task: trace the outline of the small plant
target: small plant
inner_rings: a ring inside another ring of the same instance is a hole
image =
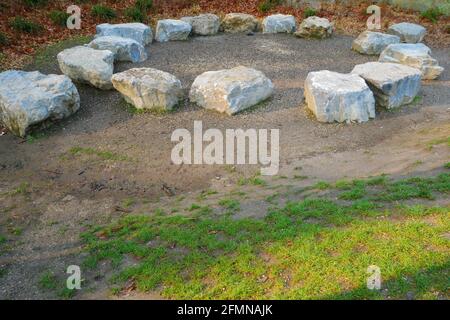
[[[39,286],[43,289],[48,290],[52,290],[56,289],[58,285],[57,280],[54,274],[48,271],[41,275],[39,282]]]
[[[66,26],[68,18],[70,17],[70,14],[67,13],[63,11],[58,10],[54,10],[49,13],[49,17],[52,22],[56,25],[62,26],[62,27]]]
[[[316,16],[317,14],[317,10],[313,8],[309,8],[309,7],[305,9],[304,14],[303,14],[305,18],[312,17],[312,16]]]
[[[23,17],[17,16],[10,22],[10,26],[15,30],[19,32],[23,32],[33,34],[35,34],[40,32],[44,29],[41,25],[31,21],[24,19]]]
[[[421,14],[421,17],[429,20],[434,23],[436,23],[439,19],[440,17],[444,15],[444,14],[440,8],[438,8],[434,7],[436,8],[431,8],[425,11]]]
[[[137,0],[135,4],[135,7],[144,11],[150,10],[153,6],[153,0]]]
[[[0,32],[0,47],[5,46],[7,45],[9,41],[8,40],[8,39],[5,34],[4,34]]]
[[[48,0],[23,0],[24,4],[29,7],[33,7],[42,6],[46,5],[48,2]]]
[[[275,7],[281,4],[281,0],[263,0],[259,5],[259,10],[264,13],[265,13],[271,10]]]
[[[112,19],[117,17],[117,13],[111,8],[106,6],[100,5],[94,5],[91,10],[91,14],[96,17],[103,19],[108,19],[106,20]]]
[[[125,10],[125,16],[127,16],[131,21],[136,22],[140,22],[142,23],[146,21],[146,17],[142,10],[140,8],[136,7],[132,7]]]
[[[317,182],[314,186],[314,189],[325,190],[331,187],[331,186],[328,182],[322,181]]]

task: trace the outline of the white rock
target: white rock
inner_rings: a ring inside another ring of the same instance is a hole
[[[388,109],[399,107],[403,105],[411,103],[417,95],[421,87],[421,74],[420,70],[399,64],[374,62],[367,63],[355,66],[352,72],[364,78],[374,94],[377,104]]]
[[[333,26],[328,19],[315,16],[312,16],[302,21],[295,35],[299,37],[308,38],[314,38],[321,39],[326,38],[331,36],[333,32]]]
[[[387,62],[403,64],[421,70],[422,74],[422,79],[431,80],[438,78],[445,68],[440,67],[437,60],[431,57],[431,49],[421,43],[417,44],[397,44],[389,45],[381,54],[379,60],[381,62]]]
[[[73,48],[67,49],[61,52],[57,56],[59,66],[62,72],[73,80],[80,82],[88,83],[98,88],[107,90],[112,88],[111,77],[113,73],[114,65],[114,54],[108,50],[98,50],[83,46],[78,46]]]
[[[106,36],[102,37],[99,37],[93,40],[88,46],[94,49],[101,50],[108,50],[114,53],[116,61],[129,61],[134,63],[139,62],[143,62],[148,58],[147,54],[143,45],[136,41],[130,38],[125,38],[114,36]]]
[[[123,96],[127,102],[133,105],[138,109],[171,110],[176,105],[183,96],[183,92],[180,80],[171,74],[166,72],[151,68],[134,68],[120,73],[114,74],[112,78],[112,82],[114,86]]]
[[[190,100],[207,109],[213,109],[231,115],[251,107],[269,98],[273,94],[274,87],[271,81],[261,72],[247,67],[240,66],[232,69],[206,72],[196,78],[190,90]]]
[[[132,39],[138,42],[144,46],[152,43],[153,39],[153,34],[152,29],[148,26],[144,24],[140,23],[132,23],[114,24],[110,24],[107,23],[103,24],[97,25],[96,29],[97,33],[97,37],[106,36],[115,36]]]
[[[221,24],[221,27],[225,33],[243,33],[256,32],[259,27],[259,21],[253,16],[248,14],[238,13],[228,13],[224,18]]]
[[[184,21],[178,20],[168,19],[163,20],[159,20],[157,24],[156,33],[156,37],[155,37],[158,42],[163,42],[181,40],[187,40],[192,30],[192,28],[190,24]]]
[[[418,43],[422,41],[426,34],[426,29],[422,26],[417,24],[409,23],[401,23],[390,26],[387,31],[387,32],[391,34],[399,36],[402,42],[411,43]]]
[[[32,126],[40,124],[46,121],[53,121],[65,118],[76,112],[80,107],[80,98],[77,89],[70,79],[63,75],[45,75],[39,72],[29,72],[10,70],[0,74],[0,120],[13,134],[23,137],[26,135],[28,129]]]
[[[320,122],[365,122],[375,117],[375,100],[373,94],[367,85],[364,79],[356,74],[342,74],[325,70],[316,72],[309,73],[305,82],[305,97],[308,107]]]
[[[205,36],[214,35],[218,33],[220,26],[220,20],[218,16],[213,14],[202,14],[197,16],[191,17],[185,17],[181,18],[181,20],[190,24],[192,28],[192,33],[195,35]]]
[[[373,55],[379,55],[388,45],[393,44],[400,43],[400,39],[398,36],[376,32],[369,31],[365,31],[359,35],[358,38],[353,41],[352,49],[362,54]]]
[[[296,21],[294,16],[290,15],[277,14],[266,17],[263,21],[263,33],[291,33],[295,32],[296,28]]]

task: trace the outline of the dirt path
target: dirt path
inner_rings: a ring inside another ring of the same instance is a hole
[[[5,270],[0,278],[0,298],[54,298],[54,293],[42,291],[38,284],[41,274],[47,270],[63,274],[67,265],[81,263],[82,258],[79,234],[90,225],[104,223],[124,214],[150,212],[157,208],[171,209],[174,205],[185,207],[194,202],[202,190],[211,189],[219,192],[211,201],[238,189],[251,194],[250,201],[242,204],[241,216],[260,217],[265,211],[264,198],[271,188],[279,185],[299,187],[309,185],[321,180],[333,181],[343,178],[367,177],[385,173],[396,176],[431,172],[449,161],[450,155],[446,140],[450,135],[450,61],[448,48],[434,50],[434,54],[446,70],[439,81],[424,82],[421,101],[394,112],[380,111],[376,120],[361,125],[321,124],[310,118],[303,106],[303,83],[309,71],[327,69],[349,73],[355,64],[376,60],[350,51],[352,38],[340,36],[324,41],[307,41],[281,35],[269,36],[220,35],[215,37],[195,38],[185,43],[153,44],[150,48],[150,60],[138,65],[119,64],[116,71],[143,66],[154,67],[174,74],[180,78],[184,88],[188,88],[196,76],[205,71],[244,65],[262,70],[275,83],[276,91],[274,98],[259,107],[232,117],[205,111],[186,102],[178,111],[167,115],[131,114],[115,91],[101,92],[85,86],[79,85],[82,102],[81,110],[72,118],[58,124],[27,142],[10,135],[0,136],[0,234],[7,237],[6,250],[0,257],[0,267]],[[192,132],[194,120],[202,120],[204,128],[232,129],[241,128],[280,129],[281,169],[279,176],[268,179],[268,187],[263,189],[247,186],[237,187],[236,183],[241,177],[253,175],[259,168],[254,166],[239,166],[235,168],[224,166],[176,166],[171,164],[170,155],[173,144],[169,141],[173,130],[184,127]],[[90,285],[79,297],[106,297],[106,273],[87,274]],[[55,62],[38,67],[44,72],[60,73]],[[167,189],[174,193],[173,197],[167,197]]]

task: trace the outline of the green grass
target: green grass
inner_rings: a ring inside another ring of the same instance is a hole
[[[33,7],[44,6],[48,3],[48,0],[22,0],[25,5],[29,7]]]
[[[39,285],[42,289],[49,290],[53,290],[57,288],[58,286],[58,282],[56,276],[52,273],[48,271],[42,274],[39,280]]]
[[[427,10],[423,12],[422,11],[421,17],[427,19],[432,22],[435,23],[439,20],[440,17],[444,15],[444,13],[441,8],[435,7],[434,8],[430,8]]]
[[[140,8],[136,7],[130,7],[132,8],[127,8],[124,13],[126,17],[128,17],[130,21],[135,22],[139,22],[143,23],[148,20],[146,15]]]
[[[20,32],[31,34],[36,34],[40,33],[44,30],[43,26],[35,22],[31,21],[19,16],[16,17],[10,21],[10,25],[15,31]]]
[[[271,208],[264,219],[237,219],[229,215],[215,215],[211,210],[201,215],[184,216],[178,215],[128,215],[108,225],[94,227],[81,236],[89,253],[84,266],[95,269],[100,261],[109,260],[116,269],[111,282],[117,293],[127,281],[133,280],[140,291],[160,290],[163,297],[177,299],[387,299],[404,299],[412,293],[416,299],[437,299],[448,298],[448,274],[450,259],[450,243],[444,236],[450,228],[450,207],[410,205],[401,202],[412,199],[431,199],[430,195],[447,195],[450,191],[450,173],[446,172],[432,177],[416,177],[395,181],[388,180],[386,176],[375,177],[364,180],[338,181],[335,186],[340,193],[349,195],[346,204],[324,197],[288,202],[283,208]],[[370,291],[365,287],[368,265],[377,265],[382,269],[383,291]],[[240,210],[240,202],[230,197],[219,201],[220,206],[232,213]],[[120,267],[125,255],[135,256],[139,264],[130,267]],[[204,207],[192,203],[190,212],[196,213]],[[358,194],[357,190],[365,190],[363,195]]]
[[[139,10],[146,11],[152,9],[153,5],[153,0],[136,0],[135,7],[141,9]]]
[[[72,147],[69,151],[70,154],[74,156],[82,155],[95,156],[103,160],[116,161],[129,161],[131,160],[127,156],[121,155],[108,151],[103,151],[97,150],[93,148],[88,147],[86,148],[76,146],[78,147]]]
[[[128,208],[134,205],[136,202],[134,198],[127,198],[122,201],[122,205],[124,208]]]
[[[427,145],[428,149],[430,149],[430,150],[434,147],[438,145],[447,144],[450,148],[450,136],[446,138],[435,139],[428,142]]]
[[[30,184],[27,182],[21,182],[20,185],[13,190],[9,193],[11,196],[20,195],[24,195],[28,193],[29,193]]]
[[[270,11],[276,7],[276,6],[280,5],[282,1],[280,0],[262,0],[259,5],[258,8],[261,12],[266,13]]]
[[[109,7],[102,5],[99,4],[97,5],[92,6],[91,10],[91,14],[96,17],[101,18],[99,19],[109,20],[113,19],[117,17],[117,15],[116,11]]]
[[[261,178],[259,174],[258,174],[248,178],[242,177],[239,179],[237,184],[240,186],[248,185],[259,186],[263,186],[267,185],[267,182]]]
[[[320,181],[316,183],[313,187],[314,189],[325,190],[330,188],[331,186],[332,185],[327,182],[323,181]]]
[[[7,37],[4,33],[0,32],[0,48],[7,45],[9,42],[8,38]]]
[[[49,17],[53,24],[63,27],[64,27],[67,25],[67,21],[70,16],[67,12],[59,10],[54,10],[49,13]]]
[[[317,14],[317,10],[313,8],[306,8],[303,14],[304,18],[307,18],[312,16],[316,16]]]

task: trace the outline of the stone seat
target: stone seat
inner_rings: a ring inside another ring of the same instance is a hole
[[[166,19],[164,20],[159,20],[157,24],[156,33],[155,39],[159,42],[178,41],[183,40],[187,40],[192,30],[192,26],[188,23],[181,20]]]
[[[97,37],[110,36],[114,36],[133,39],[142,45],[145,46],[152,43],[153,39],[153,34],[152,29],[148,26],[144,24],[140,23],[131,23],[113,24],[105,23],[103,24],[97,25],[96,29],[97,33]]]
[[[114,53],[115,61],[127,61],[135,63],[145,61],[148,57],[145,49],[143,45],[136,41],[130,38],[126,38],[114,36],[104,36],[95,38],[88,46],[94,49],[101,50],[108,50]]]
[[[312,111],[319,122],[366,122],[371,118],[375,118],[375,100],[372,92],[363,78],[356,74],[344,74],[323,70],[325,71],[312,72],[308,74],[305,83],[305,97],[308,109]]]
[[[362,54],[371,55],[377,55],[381,54],[384,49],[388,46],[392,44],[400,43],[400,39],[398,36],[376,32],[368,31],[364,31],[354,40],[352,45],[352,49]]]

